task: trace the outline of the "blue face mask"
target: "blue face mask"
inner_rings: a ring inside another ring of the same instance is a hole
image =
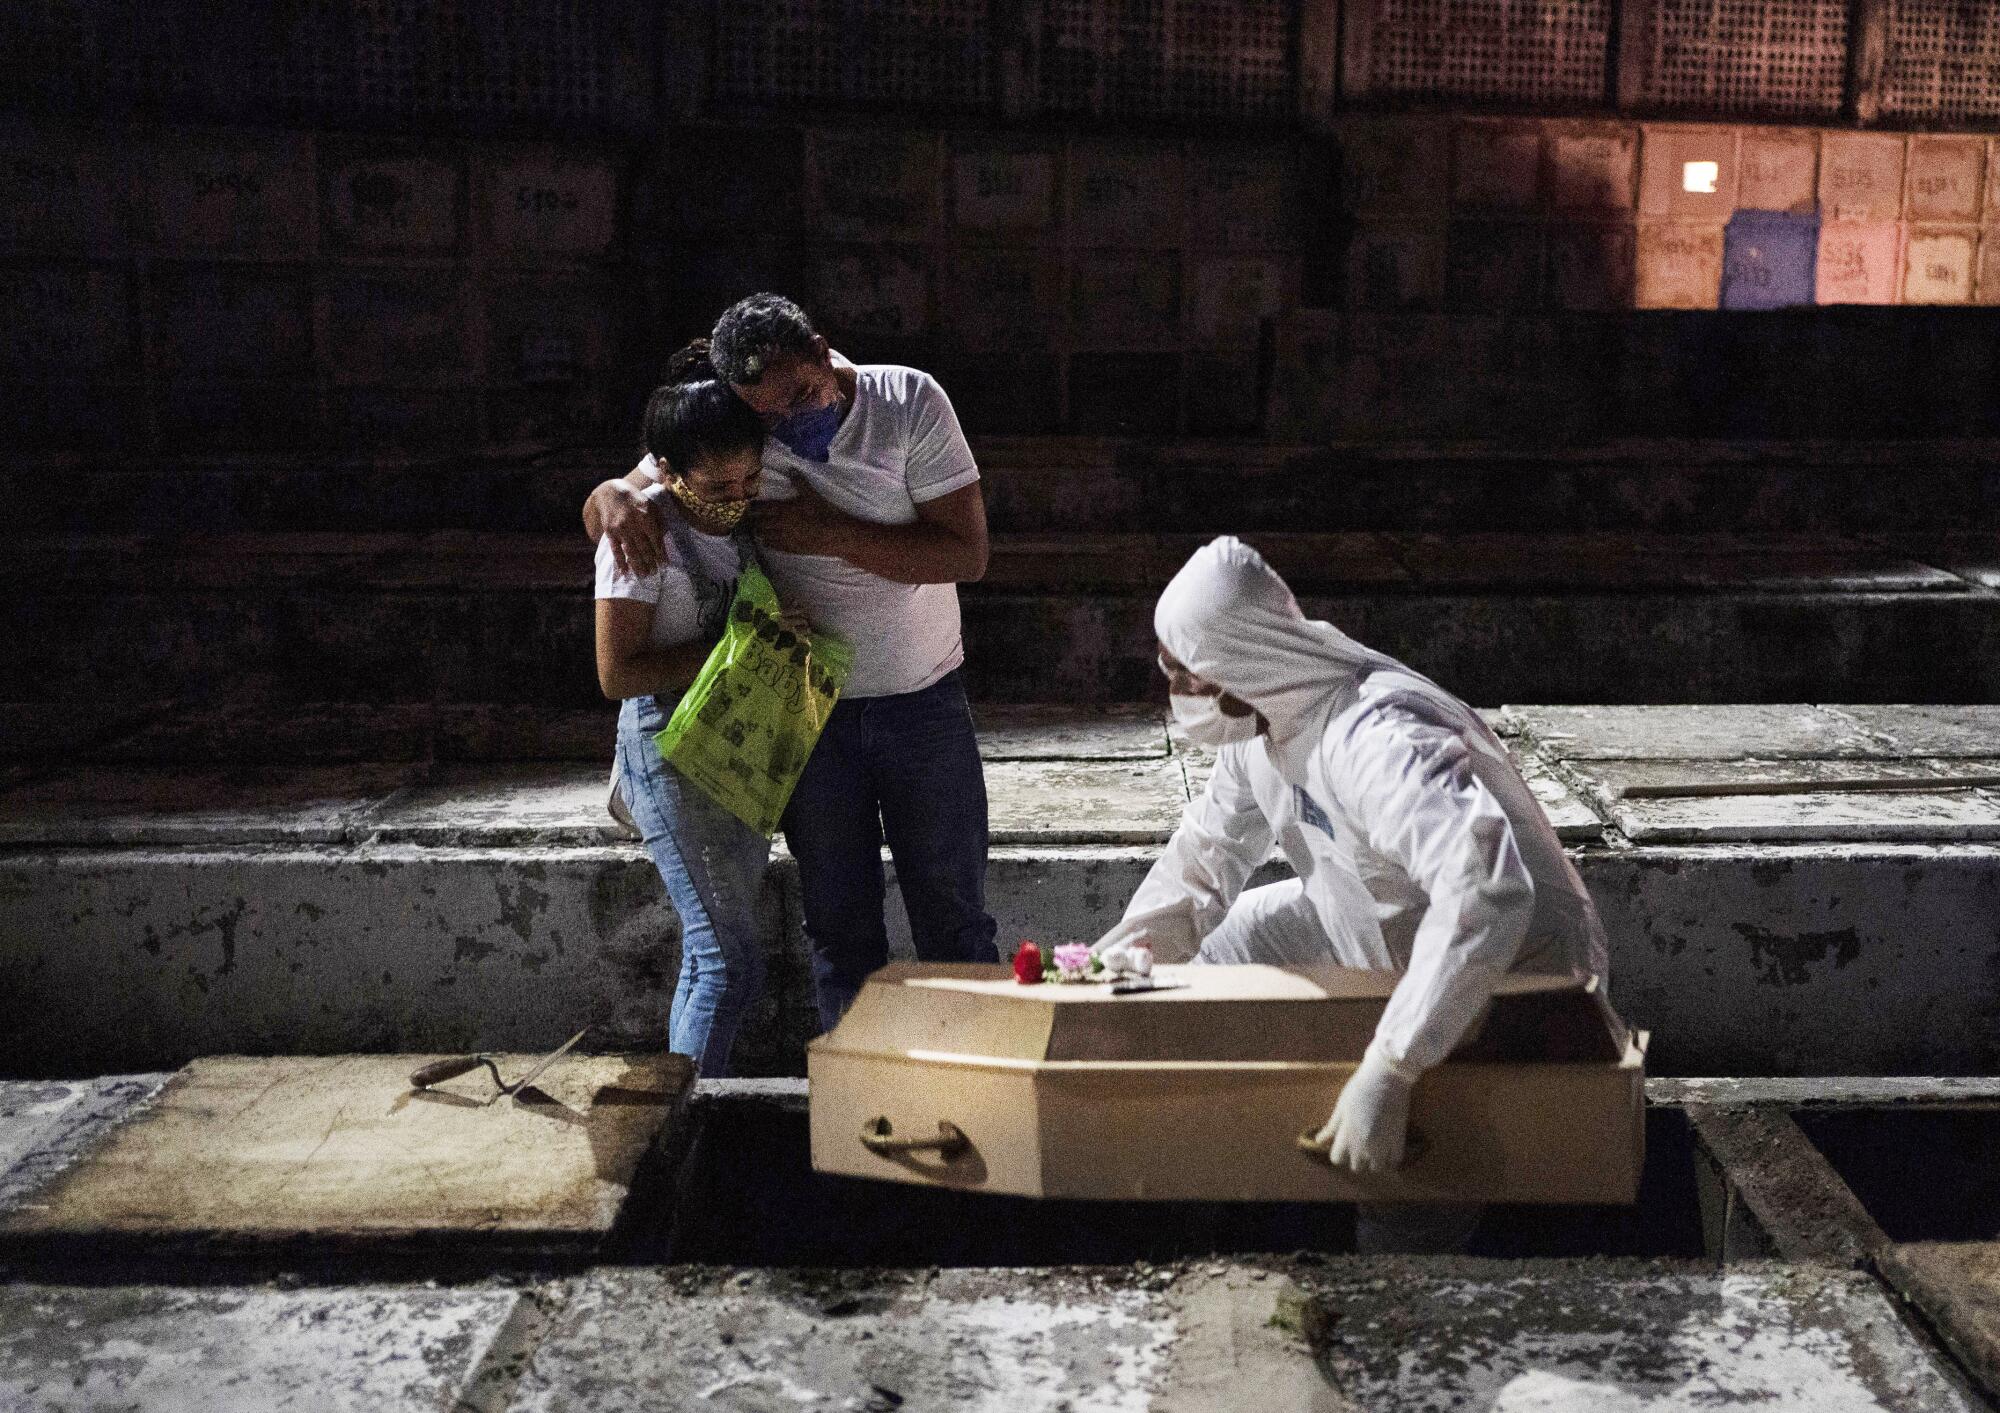
[[[842,422],[845,409],[841,401],[837,400],[827,406],[794,414],[773,425],[770,432],[797,456],[822,464],[828,460],[831,441]]]

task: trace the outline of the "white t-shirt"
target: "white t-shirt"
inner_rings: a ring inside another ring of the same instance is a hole
[[[698,638],[718,638],[725,623],[736,579],[744,563],[743,542],[734,536],[711,536],[695,530],[679,517],[670,514],[666,562],[651,575],[636,578],[619,571],[606,538],[599,537],[595,563],[595,598],[632,600],[655,605],[650,641],[654,647],[674,646]]]
[[[978,482],[979,473],[946,393],[930,374],[897,365],[857,365],[855,399],[832,440],[825,464],[798,457],[775,438],[767,438],[763,459],[765,497],[791,498],[798,477],[834,506],[860,519],[893,526],[916,523],[918,505]],[[854,668],[843,694],[847,698],[879,697],[918,691],[933,684],[964,661],[960,610],[956,584],[907,585],[893,582],[834,557],[792,554],[760,549],[760,559],[783,604],[801,607],[816,626],[845,638],[855,649]]]

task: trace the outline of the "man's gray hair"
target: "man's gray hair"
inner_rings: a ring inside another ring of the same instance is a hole
[[[817,332],[808,318],[796,303],[775,293],[766,292],[750,295],[729,307],[718,319],[710,336],[709,357],[719,376],[732,384],[755,385],[774,359],[793,355],[812,358]]]

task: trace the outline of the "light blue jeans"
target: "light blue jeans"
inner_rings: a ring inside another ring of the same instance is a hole
[[[616,755],[623,796],[682,923],[681,966],[669,1018],[669,1049],[694,1058],[702,1077],[726,1077],[729,1057],[742,1017],[764,987],[764,961],[756,924],[756,910],[769,855],[769,841],[687,782],[660,755],[652,738],[664,725],[678,699],[641,696],[622,702]]]

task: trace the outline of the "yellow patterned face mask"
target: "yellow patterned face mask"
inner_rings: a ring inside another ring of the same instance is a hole
[[[700,529],[716,533],[727,533],[740,522],[752,503],[748,500],[713,501],[700,496],[678,477],[669,477],[664,481],[668,491]]]

